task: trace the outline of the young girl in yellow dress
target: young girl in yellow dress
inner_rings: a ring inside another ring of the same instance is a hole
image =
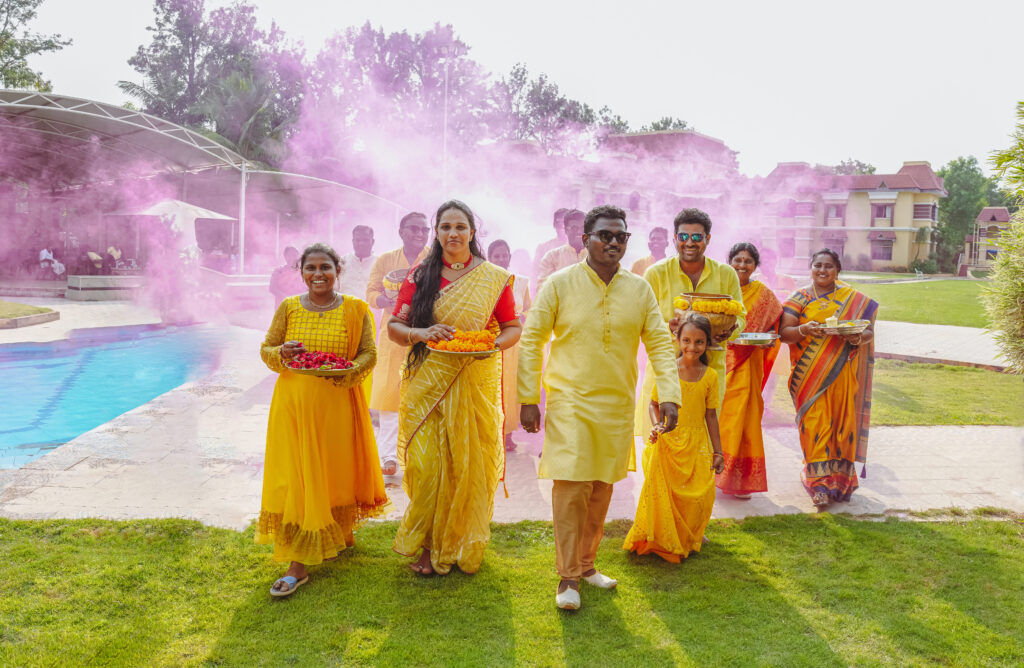
[[[670,562],[678,563],[692,551],[699,551],[712,510],[715,497],[715,473],[721,473],[724,466],[716,411],[719,401],[717,374],[709,365],[705,351],[711,340],[711,326],[706,316],[688,311],[681,319],[677,335],[679,346],[677,364],[682,393],[678,427],[666,434],[658,412],[658,400],[656,389],[651,404],[652,422],[656,425],[651,434],[651,443],[644,449],[643,464],[645,478],[634,522],[622,548],[641,554],[653,553]]]

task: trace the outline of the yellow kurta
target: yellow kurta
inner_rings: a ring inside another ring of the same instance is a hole
[[[504,434],[514,433],[519,425],[519,408],[516,387],[516,376],[518,364],[519,349],[518,344],[502,352],[502,397],[505,419]],[[528,278],[518,275],[513,276],[513,293],[517,314],[524,314],[529,310],[531,303]]]
[[[717,377],[715,370],[709,367],[702,378],[695,382],[680,381],[682,396],[678,426],[671,432],[659,436],[657,442],[646,447],[643,454],[644,482],[634,522],[623,544],[623,548],[641,554],[654,553],[668,561],[677,563],[691,552],[700,550],[705,529],[711,516],[715,497],[715,476],[712,469],[713,449],[708,435],[705,417],[707,409],[718,408]]]
[[[392,314],[390,309],[384,309],[377,331],[378,360],[373,376],[369,405],[370,409],[397,412],[399,408],[399,386],[401,378],[401,367],[408,349],[391,341],[387,332],[387,324]],[[380,255],[374,264],[368,280],[366,298],[371,307],[377,308],[377,298],[384,294],[383,279],[391,271],[410,268],[402,247]],[[416,259],[416,264],[420,263],[427,255],[431,244],[427,244]]]
[[[697,285],[693,286],[691,280],[681,269],[677,256],[671,256],[652,265],[645,274],[644,278],[652,287],[666,324],[674,315],[673,299],[683,292],[697,292],[727,294],[742,304],[743,298],[738,277],[731,266],[706,257],[705,265]],[[710,367],[715,369],[719,385],[719,406],[725,394],[726,364],[726,352],[708,350],[707,355]],[[650,432],[652,426],[645,406],[638,406],[635,416],[635,434],[646,437]],[[648,362],[641,396],[650,397],[654,386]],[[737,316],[736,327],[731,338],[737,338],[745,327],[746,313],[745,309]]]
[[[302,306],[298,297],[288,297],[279,306],[261,349],[261,357],[270,369],[279,374],[269,412],[261,508],[255,539],[257,544],[274,543],[274,560],[317,564],[353,544],[353,529],[366,519],[386,512],[389,508],[362,383],[374,366],[377,352],[373,342],[373,320],[364,301],[346,296],[340,307],[328,312],[311,312]],[[352,360],[359,370],[338,381],[294,373],[283,366],[279,348],[287,340],[301,340],[308,351],[332,352]]]
[[[641,278],[621,268],[607,286],[585,261],[553,274],[531,308],[519,346],[518,399],[521,404],[540,404],[543,348],[554,334],[543,379],[546,396],[545,443],[538,473],[539,478],[613,483],[625,477],[633,445],[632,418],[638,372],[636,358],[641,339],[656,372],[658,389],[664,401],[679,403],[680,391],[671,337],[650,286]]]
[[[404,473],[402,485],[410,500],[395,537],[394,551],[411,557],[423,547],[431,549],[431,565],[437,573],[447,573],[456,564],[467,574],[478,571],[489,539],[489,528],[497,484],[503,469],[501,382],[501,356],[493,355],[483,359],[429,351],[419,366],[407,372],[401,383],[398,454]],[[509,273],[485,261],[442,289],[434,305],[434,320],[464,330],[499,329],[491,317],[499,297],[510,278]]]

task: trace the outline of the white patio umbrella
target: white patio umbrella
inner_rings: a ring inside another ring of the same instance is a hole
[[[169,222],[172,230],[180,233],[187,247],[196,245],[195,223],[196,219],[231,220],[237,220],[236,218],[176,199],[165,199],[149,205],[106,213],[105,216],[148,216],[159,217]],[[136,241],[136,250],[138,253],[139,237],[139,232],[137,228]]]

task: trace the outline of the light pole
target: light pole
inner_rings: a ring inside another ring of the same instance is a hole
[[[448,169],[447,165],[448,159],[447,143],[448,127],[448,99],[449,77],[449,48],[447,45],[440,48],[444,58],[444,87],[443,110],[443,135],[442,158],[442,200],[446,200],[448,196]]]

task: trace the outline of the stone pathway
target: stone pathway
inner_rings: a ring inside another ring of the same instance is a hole
[[[943,325],[933,325],[879,320],[876,324],[876,352],[911,361],[929,361],[965,364],[1002,369],[1007,363],[1001,356],[993,334],[985,329]]]
[[[225,346],[233,351],[214,375],[182,386],[77,438],[18,470],[0,470],[0,515],[11,518],[113,518],[187,517],[218,526],[242,529],[258,514],[267,417],[275,377],[255,357],[263,332],[225,326]],[[1024,429],[1011,427],[906,427],[875,427],[871,434],[868,475],[850,503],[834,505],[833,511],[859,514],[951,507],[972,508],[992,506],[1024,512]],[[814,512],[800,481],[800,449],[794,426],[767,421],[765,431],[769,491],[744,502],[719,494],[713,516],[723,517]],[[536,473],[542,438],[519,431],[513,436],[521,446],[507,458],[507,499],[499,486],[493,519],[499,522],[550,519],[550,482],[537,480]],[[59,339],[75,328],[152,323],[158,320],[153,313],[124,303],[63,304],[61,321],[0,334],[0,343]],[[608,519],[632,519],[643,480],[639,471],[616,485]],[[976,336],[981,330],[934,326],[936,347],[945,340],[951,352],[967,357],[979,348],[968,344],[954,351],[956,335]],[[879,323],[879,348],[903,341],[925,342],[898,333],[905,323]],[[398,518],[408,501],[398,485],[388,488],[396,509],[390,518]]]

